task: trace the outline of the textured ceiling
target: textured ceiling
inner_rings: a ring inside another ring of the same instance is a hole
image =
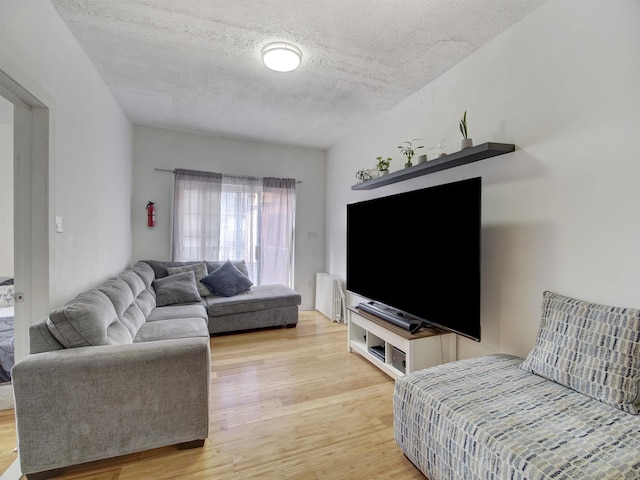
[[[147,0],[51,0],[54,6],[100,72],[134,124],[305,146],[323,149],[330,147],[358,124],[393,106],[434,79],[542,4],[544,0]],[[273,73],[260,63],[260,50],[267,42],[290,41],[303,51],[302,67],[293,73]]]

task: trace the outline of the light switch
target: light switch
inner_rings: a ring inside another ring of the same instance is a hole
[[[63,217],[61,216],[56,216],[56,233],[63,233]]]

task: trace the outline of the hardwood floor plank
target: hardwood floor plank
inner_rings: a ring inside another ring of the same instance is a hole
[[[204,447],[180,451],[172,446],[65,469],[59,480],[106,480],[173,479],[198,480],[275,479],[298,480],[421,479],[425,478],[403,455],[393,440],[393,417],[392,410],[393,380],[357,354],[348,353],[346,326],[331,321],[317,312],[301,312],[297,328],[269,330],[211,337],[212,362],[210,416],[210,434]],[[17,456],[10,451],[15,447],[15,422],[12,410],[0,412],[0,467],[8,467]]]

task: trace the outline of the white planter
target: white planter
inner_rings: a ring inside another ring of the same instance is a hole
[[[461,149],[463,149],[468,148],[473,146],[473,140],[470,138],[466,138],[461,140]]]

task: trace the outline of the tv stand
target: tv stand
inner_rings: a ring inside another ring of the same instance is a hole
[[[424,327],[419,331],[413,334],[402,328],[357,307],[348,307],[348,351],[358,353],[390,376],[395,379],[407,373],[456,360],[456,335],[435,327]]]

